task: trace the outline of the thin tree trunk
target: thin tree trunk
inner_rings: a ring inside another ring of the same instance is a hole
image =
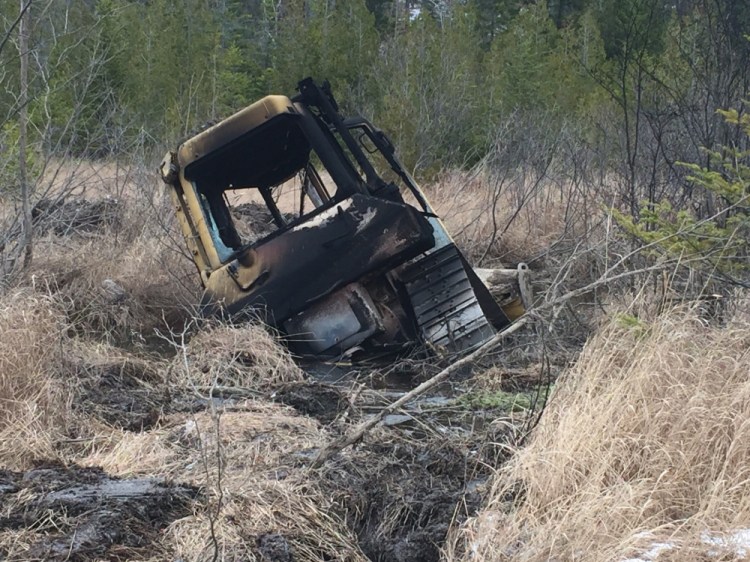
[[[23,222],[23,229],[24,267],[28,267],[31,262],[33,253],[32,220],[30,202],[30,189],[27,166],[27,136],[28,114],[28,72],[29,54],[28,45],[29,41],[30,9],[31,0],[20,0],[21,18],[19,28],[20,74],[20,101],[19,124],[19,178],[22,202]]]

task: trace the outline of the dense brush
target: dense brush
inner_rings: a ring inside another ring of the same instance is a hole
[[[57,457],[57,442],[64,437],[72,419],[72,388],[58,377],[66,328],[65,317],[61,308],[51,298],[34,294],[30,291],[18,291],[4,296],[0,303],[0,401],[0,467],[22,469],[33,459],[53,459]]]
[[[691,312],[678,312],[649,325],[624,316],[588,343],[578,363],[565,375],[529,444],[497,475],[488,507],[465,529],[461,543],[463,559],[492,561],[511,560],[623,560],[663,544],[663,558],[700,560],[710,550],[723,553],[721,540],[706,539],[750,527],[750,396],[750,324],[739,316],[721,327],[707,325]],[[459,558],[454,549],[450,557]]]

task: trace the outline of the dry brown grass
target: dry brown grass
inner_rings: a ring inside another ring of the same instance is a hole
[[[64,438],[74,419],[71,405],[73,389],[57,376],[62,357],[62,344],[67,326],[63,312],[51,298],[26,291],[18,291],[4,296],[0,303],[0,466],[13,469],[24,469],[34,459],[58,459],[58,441]]]
[[[244,400],[226,408],[186,415],[176,414],[168,418],[160,428],[137,434],[119,433],[85,459],[84,464],[103,467],[108,473],[120,476],[155,475],[203,487],[205,500],[194,515],[174,522],[166,532],[163,545],[184,561],[211,560],[217,549],[221,560],[261,560],[257,542],[271,533],[283,536],[294,553],[294,560],[365,560],[350,529],[336,515],[332,501],[316,484],[316,476],[305,468],[313,451],[323,445],[331,437],[313,419],[297,414],[292,408],[260,401]]]
[[[537,181],[526,176],[495,178],[480,170],[471,172],[454,171],[443,174],[436,182],[428,187],[428,195],[438,214],[443,220],[449,232],[474,263],[486,267],[500,267],[503,263],[512,264],[544,255],[558,245],[581,241],[591,235],[602,215],[600,204],[584,195],[590,189],[547,180]]]
[[[33,282],[36,287],[56,295],[64,304],[71,323],[81,331],[92,331],[110,340],[138,342],[153,336],[156,329],[164,331],[170,326],[179,327],[179,323],[192,315],[190,299],[195,302],[195,294],[191,295],[182,281],[187,281],[185,269],[168,258],[159,240],[145,236],[123,245],[111,244],[101,238],[70,243],[51,237],[39,244],[33,274]]]
[[[136,197],[131,200],[123,199],[118,208],[119,219],[116,224],[107,226],[96,232],[74,232],[64,237],[49,233],[36,241],[34,262],[24,282],[42,291],[54,294],[64,304],[70,321],[79,331],[91,331],[110,340],[135,344],[154,337],[155,330],[165,331],[169,327],[178,327],[192,315],[198,298],[197,275],[193,265],[179,252],[181,240],[171,221],[165,221],[162,207],[166,203],[158,198],[156,202]]]
[[[178,325],[190,316],[199,297],[198,278],[193,264],[184,254],[184,244],[175,222],[167,194],[153,170],[137,164],[124,166],[113,162],[92,163],[72,161],[51,162],[37,186],[32,203],[38,206],[39,215],[36,219],[33,264],[16,282],[21,286],[31,286],[43,293],[53,294],[64,304],[70,323],[80,332],[91,331],[112,341],[135,343],[154,337],[154,330]],[[13,202],[0,199],[0,209],[14,213]]]
[[[666,560],[744,559],[745,554],[730,545],[706,539],[750,527],[750,342],[750,323],[738,316],[723,327],[705,325],[694,313],[682,311],[647,325],[624,316],[589,342],[576,365],[563,377],[533,438],[496,477],[487,508],[465,528],[448,553],[448,559],[499,561],[504,560],[624,560],[630,557]],[[652,550],[660,543],[670,545],[659,554]]]
[[[284,383],[304,380],[305,375],[292,358],[288,350],[282,346],[266,328],[259,324],[250,323],[235,325],[217,323],[212,326],[206,326],[185,345],[178,345],[179,351],[174,359],[171,371],[172,384],[206,393],[213,387],[229,387],[250,390],[269,389]]]
[[[317,485],[315,475],[307,472],[306,465],[313,451],[322,446],[330,436],[311,419],[299,415],[289,408],[265,403],[249,402],[243,406],[247,411],[228,412],[212,419],[206,415],[196,417],[181,429],[182,439],[192,443],[195,451],[202,449],[207,455],[208,463],[199,460],[182,477],[205,483],[205,473],[213,489],[220,483],[223,491],[222,506],[214,523],[220,549],[226,559],[259,560],[258,541],[270,534],[283,535],[298,560],[365,560],[351,531],[335,513],[332,502]],[[171,529],[168,539],[175,547],[175,552],[186,560],[205,560],[213,553],[214,545],[208,540],[211,515],[217,496],[215,492],[213,506],[193,518],[177,522]],[[222,472],[219,476],[216,451],[221,451]]]

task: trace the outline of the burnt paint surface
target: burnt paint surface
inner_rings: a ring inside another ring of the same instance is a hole
[[[361,343],[369,337],[383,329],[376,306],[361,285],[354,283],[337,291],[294,316],[284,324],[284,330],[289,338],[288,343],[293,350],[302,355],[339,355],[351,347]]]
[[[269,323],[277,325],[334,291],[368,275],[386,271],[432,248],[435,244],[431,225],[417,210],[407,205],[361,194],[356,194],[330,208],[320,210],[305,220],[249,248],[234,262],[212,274],[208,281],[204,301],[204,311],[209,313],[224,309],[231,314],[252,310]]]

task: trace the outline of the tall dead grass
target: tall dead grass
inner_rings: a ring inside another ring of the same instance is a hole
[[[117,217],[91,232],[73,227],[64,235],[48,232],[36,240],[32,268],[21,282],[58,296],[65,305],[70,322],[80,331],[91,331],[112,341],[138,343],[153,337],[155,330],[165,331],[171,327],[178,327],[193,315],[200,291],[194,266],[184,253],[181,235],[177,229],[166,193],[155,177],[144,176],[138,168],[119,168],[114,176],[89,175],[83,185],[82,194],[73,197],[83,205],[92,204],[104,197],[109,198],[111,211]]]
[[[192,516],[174,522],[166,532],[163,543],[177,558],[187,561],[212,561],[216,552],[221,560],[267,560],[262,543],[266,540],[280,548],[287,545],[295,560],[331,560],[364,561],[355,536],[336,512],[333,502],[316,482],[315,474],[307,471],[306,464],[317,449],[332,438],[315,420],[297,413],[290,407],[254,400],[241,400],[230,406],[188,415],[174,414],[165,420],[161,427],[137,434],[125,433],[103,445],[82,461],[85,465],[100,466],[110,474],[124,477],[149,475],[165,477],[179,482],[193,484],[203,489],[205,501]]]
[[[177,522],[170,528],[167,539],[177,555],[186,560],[208,560],[217,549],[226,560],[261,560],[272,559],[365,561],[355,535],[337,514],[332,499],[326,495],[306,467],[307,460],[331,437],[315,421],[281,405],[249,401],[233,412],[225,412],[217,419],[204,414],[194,417],[179,429],[180,439],[199,457],[181,473],[180,479],[200,483],[208,482],[214,493],[212,505],[194,517]],[[266,540],[289,546],[290,558],[275,558],[263,549]],[[210,540],[212,524],[216,542]],[[220,491],[221,509],[216,509]]]
[[[39,250],[34,267],[33,283],[40,290],[54,294],[63,302],[70,321],[80,331],[91,331],[110,341],[130,341],[134,343],[153,337],[155,330],[165,331],[170,327],[178,327],[192,316],[197,292],[192,292],[185,286],[189,282],[184,265],[165,255],[166,251],[160,240],[147,236],[142,236],[118,246],[105,238],[67,242],[51,238],[38,245]]]
[[[548,257],[553,254],[570,254],[584,242],[590,246],[599,242],[598,229],[603,218],[602,202],[593,197],[594,186],[543,177],[539,178],[519,171],[515,173],[494,174],[480,168],[470,172],[454,171],[445,173],[428,188],[430,199],[449,232],[475,265],[483,267],[494,267]]]
[[[67,326],[63,311],[51,298],[26,291],[19,291],[6,295],[0,302],[0,467],[15,469],[25,468],[34,459],[58,459],[58,441],[64,438],[73,421],[72,403],[73,389],[57,376],[62,359],[62,344]]]
[[[564,376],[529,444],[496,476],[487,508],[461,531],[460,540],[450,546],[448,559],[495,561],[579,560],[583,561],[743,559],[749,550],[719,537],[750,527],[750,321],[738,315],[725,326],[708,326],[692,312],[681,311],[646,325],[624,316],[588,342],[577,364]]]

